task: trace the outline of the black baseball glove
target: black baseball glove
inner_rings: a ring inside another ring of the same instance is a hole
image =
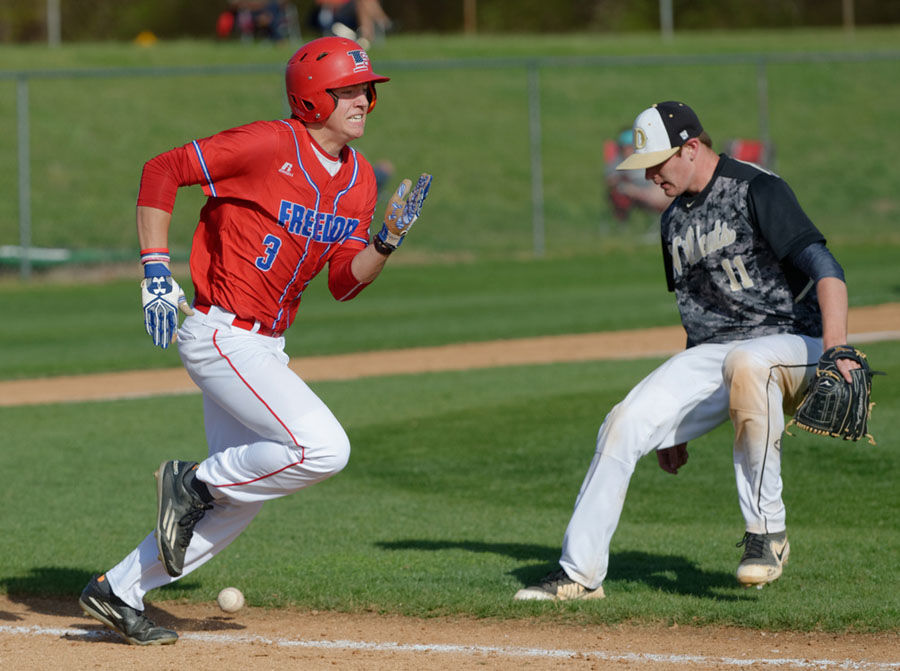
[[[815,434],[837,437],[854,442],[865,436],[872,445],[876,444],[873,438],[867,431],[867,424],[873,403],[870,402],[872,374],[865,354],[851,345],[839,345],[827,349],[819,359],[815,376],[806,394],[789,425],[796,425]],[[848,383],[838,370],[836,363],[839,358],[852,359],[861,367],[850,371],[852,382]]]

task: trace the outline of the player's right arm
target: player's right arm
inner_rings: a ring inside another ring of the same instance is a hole
[[[656,452],[659,465],[663,470],[671,474],[677,474],[678,470],[687,463],[688,459],[687,443],[685,442],[670,447],[658,449]]]
[[[137,233],[140,245],[144,278],[141,283],[141,296],[145,329],[152,339],[154,344],[164,349],[173,342],[178,326],[178,309],[187,314],[192,314],[182,290],[171,274],[168,244],[168,233],[177,190],[181,184],[195,183],[183,150],[176,149],[151,159],[145,164],[141,179],[136,216]]]
[[[141,249],[158,248],[168,248],[168,232],[172,216],[171,212],[148,206],[138,205],[136,214],[138,239]]]

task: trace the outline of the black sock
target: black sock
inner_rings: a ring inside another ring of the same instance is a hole
[[[195,493],[206,503],[211,503],[214,499],[209,490],[206,484],[196,478],[196,467],[189,470],[185,477],[185,486]]]

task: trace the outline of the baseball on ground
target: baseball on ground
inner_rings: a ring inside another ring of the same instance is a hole
[[[220,591],[217,597],[217,602],[222,611],[231,613],[240,610],[244,604],[244,597],[241,591],[234,587],[226,587]]]

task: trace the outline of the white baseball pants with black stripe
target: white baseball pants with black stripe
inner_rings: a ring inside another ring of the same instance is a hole
[[[198,311],[185,319],[178,333],[178,349],[186,369],[203,393],[204,417],[209,456],[200,463],[196,476],[207,485],[214,498],[213,506],[197,524],[185,557],[183,576],[189,574],[230,544],[250,523],[266,501],[284,496],[328,478],[343,469],[349,459],[350,447],[346,433],[328,408],[289,366],[283,339],[268,337],[231,325],[234,315],[213,306],[206,315]],[[136,549],[106,574],[113,592],[134,608],[143,609],[143,597],[149,590],[174,582],[158,559],[155,537],[152,531]]]
[[[608,414],[599,431],[596,450],[579,493],[564,538],[560,564],[573,579],[592,589],[599,587],[607,573],[610,541],[620,519],[628,485],[638,460],[653,451],[694,440],[731,418],[735,431],[733,450],[738,499],[748,532],[773,533],[785,530],[785,508],[782,498],[781,461],[781,436],[785,427],[784,411],[793,412],[815,371],[815,365],[822,352],[822,339],[783,334],[721,344],[702,344],[676,354],[648,375]]]

